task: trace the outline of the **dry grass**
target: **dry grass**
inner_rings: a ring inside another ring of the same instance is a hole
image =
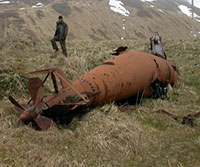
[[[200,41],[188,41],[178,40],[176,41],[168,40],[164,44],[168,57],[176,62],[179,72],[179,80],[174,89],[170,89],[169,93],[170,101],[144,99],[141,104],[136,106],[136,110],[121,112],[114,103],[101,106],[95,108],[83,115],[75,117],[71,123],[65,127],[53,128],[47,131],[43,132],[35,130],[29,125],[24,125],[18,118],[18,114],[13,109],[6,96],[10,93],[21,102],[28,98],[26,83],[29,76],[25,72],[53,67],[58,67],[62,69],[72,81],[112,56],[108,53],[119,46],[126,45],[131,49],[143,50],[148,51],[148,43],[141,41],[102,41],[98,42],[78,41],[72,41],[68,43],[69,58],[65,58],[60,52],[57,56],[53,55],[49,44],[41,43],[31,43],[18,41],[5,43],[0,41],[0,88],[1,93],[0,112],[0,167],[9,166],[14,166],[19,167],[23,166],[38,167],[56,166],[65,167],[103,167],[118,166],[122,167],[143,166],[147,166],[158,167],[162,166],[175,167],[189,166],[196,167],[200,166],[199,153],[200,155],[200,118],[196,119],[193,127],[180,124],[182,121],[175,121],[169,117],[155,112],[157,109],[164,109],[181,117],[187,114],[200,111],[200,65],[199,60],[200,48],[199,50]]]

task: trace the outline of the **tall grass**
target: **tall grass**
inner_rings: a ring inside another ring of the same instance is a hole
[[[72,41],[68,42],[68,49],[69,57],[65,58],[60,51],[56,56],[52,52],[50,44],[33,42],[11,41],[7,43],[1,42],[0,61],[0,89],[1,93],[0,112],[0,166],[14,166],[19,167],[23,166],[38,167],[62,166],[77,167],[101,167],[118,166],[123,167],[142,166],[155,167],[166,166],[189,167],[200,166],[200,120],[197,118],[193,127],[181,124],[181,119],[176,121],[167,116],[154,112],[159,109],[163,109],[178,115],[180,118],[187,114],[194,113],[200,110],[200,79],[199,81],[200,71],[199,57],[200,51],[200,41],[168,40],[163,44],[168,58],[174,61],[178,68],[179,81],[174,88],[169,90],[168,95],[170,99],[167,101],[147,99],[143,99],[141,104],[128,111],[120,111],[118,106],[114,103],[108,104],[94,108],[85,114],[74,118],[70,124],[65,127],[53,128],[44,132],[35,130],[29,125],[24,125],[18,118],[18,114],[14,109],[7,99],[7,95],[11,94],[17,98],[21,103],[28,99],[27,83],[27,79],[31,77],[27,72],[48,68],[57,67],[63,70],[70,80],[74,80],[111,57],[110,53],[119,46],[127,46],[131,49],[142,50],[148,52],[148,43],[144,41],[101,41],[97,42],[89,41]],[[50,87],[50,83],[47,83],[47,87]]]

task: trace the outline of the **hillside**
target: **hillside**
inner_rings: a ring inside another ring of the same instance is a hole
[[[69,33],[68,40],[100,40],[111,39],[115,40],[124,39],[147,39],[157,30],[164,38],[185,39],[191,39],[191,25],[190,10],[191,7],[188,2],[181,0],[147,0],[124,0],[120,1],[116,0],[100,0],[96,1],[92,0],[78,0],[74,1],[70,0],[42,0],[38,1],[34,0],[1,0],[0,5],[0,37],[3,38],[5,16],[7,17],[8,29],[8,39],[14,40],[18,39],[25,40],[38,40],[49,41],[53,36],[58,15],[63,15],[66,21],[69,25]],[[195,26],[195,32],[198,38],[200,35],[199,23],[200,19],[200,8],[195,8],[196,19]]]
[[[56,57],[52,53],[50,45],[43,42],[28,42],[18,41],[0,42],[0,140],[0,166],[29,167],[51,167],[55,166],[64,167],[109,167],[113,166],[118,167],[130,167],[134,166],[143,167],[172,167],[200,167],[200,161],[199,157],[200,151],[200,119],[196,117],[194,126],[184,125],[181,124],[181,118],[186,115],[200,111],[200,61],[199,63],[200,44],[199,40],[192,41],[186,40],[168,40],[164,42],[164,47],[169,58],[177,64],[179,80],[175,87],[168,92],[169,100],[167,101],[148,99],[144,99],[140,105],[132,106],[124,111],[120,111],[118,106],[114,103],[96,107],[88,111],[82,115],[77,115],[69,124],[61,125],[44,132],[38,131],[31,127],[31,125],[25,125],[19,120],[18,115],[14,110],[7,98],[9,94],[13,95],[21,104],[29,99],[27,91],[27,83],[28,77],[27,72],[56,66],[62,69],[71,80],[73,80],[111,57],[110,52],[119,46],[127,46],[131,49],[141,50],[148,52],[149,43],[142,40],[119,40],[117,41],[68,41],[69,58],[65,58],[60,52]],[[176,121],[169,117],[163,114],[156,113],[157,109],[162,109],[178,115],[180,119]]]

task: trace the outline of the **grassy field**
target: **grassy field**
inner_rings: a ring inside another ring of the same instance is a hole
[[[65,58],[61,53],[54,55],[51,49],[50,43],[25,42],[21,41],[0,42],[0,146],[0,167],[8,166],[19,167],[58,167],[123,167],[159,167],[163,166],[170,167],[200,167],[200,119],[196,117],[194,126],[182,125],[180,120],[183,116],[200,111],[200,40],[193,41],[177,40],[167,40],[164,44],[167,56],[171,60],[177,65],[179,80],[173,89],[171,87],[168,93],[169,100],[167,101],[148,99],[143,99],[142,103],[135,106],[130,106],[135,110],[120,111],[118,106],[114,103],[99,106],[82,115],[75,117],[70,124],[64,126],[60,125],[47,131],[38,131],[32,128],[31,125],[24,125],[18,118],[18,113],[13,110],[13,106],[6,97],[10,94],[16,98],[21,104],[30,98],[27,89],[28,72],[36,70],[54,67],[56,66],[64,71],[70,80],[74,80],[83,74],[111,57],[110,53],[119,46],[127,46],[131,49],[149,51],[149,44],[144,41],[124,41],[101,41],[97,42],[87,41],[72,41],[68,42],[68,49],[69,57]],[[156,113],[157,109],[162,109],[178,115],[180,119],[176,121],[165,115]]]

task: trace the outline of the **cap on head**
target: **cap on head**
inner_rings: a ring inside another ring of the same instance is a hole
[[[61,20],[64,18],[61,16],[59,16],[58,19]]]

